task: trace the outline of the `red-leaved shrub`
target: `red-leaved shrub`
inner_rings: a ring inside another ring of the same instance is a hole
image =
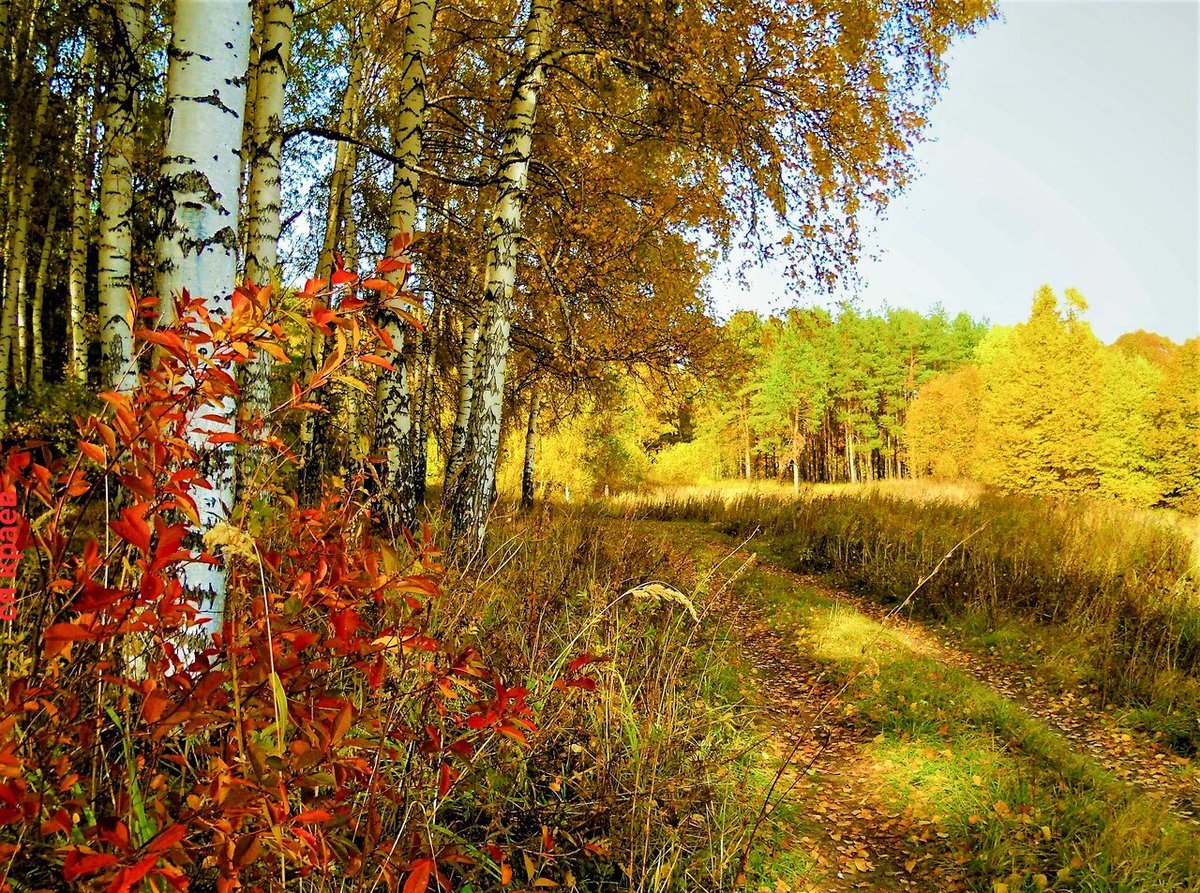
[[[502,852],[486,840],[456,841],[438,814],[482,753],[523,746],[535,726],[525,690],[496,678],[474,651],[451,652],[429,634],[424,619],[444,569],[428,533],[397,545],[375,536],[364,488],[349,485],[308,509],[279,493],[266,511],[251,511],[248,497],[204,539],[202,561],[223,560],[228,580],[224,624],[215,635],[196,637],[196,605],[180,583],[180,569],[194,559],[195,495],[218,452],[254,440],[266,473],[252,476],[254,497],[269,491],[273,470],[291,457],[283,441],[250,425],[197,446],[188,421],[239,392],[234,371],[261,349],[288,360],[271,289],[239,288],[226,319],[207,319],[202,300],[179,301],[174,325],[137,331],[149,359],[134,390],[102,395],[108,410],[81,423],[80,453],[61,460],[35,445],[6,455],[0,489],[16,498],[9,536],[22,555],[14,633],[26,646],[7,655],[4,715],[0,722],[0,889],[257,890],[292,888],[349,890],[449,888],[467,866],[505,883],[511,875]],[[314,281],[300,294],[313,304],[305,322],[337,344],[320,370],[270,414],[270,422],[311,408],[311,394],[353,360],[387,364],[370,351],[382,335],[370,321],[380,301],[407,300],[386,282],[339,271],[331,288]]]

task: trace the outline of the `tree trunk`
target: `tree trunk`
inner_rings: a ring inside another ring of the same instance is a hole
[[[800,464],[803,451],[803,438],[801,432],[801,421],[799,411],[795,413],[793,436],[793,480],[794,492],[798,494],[800,490]]]
[[[237,200],[241,176],[240,149],[251,22],[249,0],[176,0],[166,95],[167,128],[162,175],[169,201],[158,251],[158,292],[167,303],[185,289],[194,297],[203,299],[214,322],[229,316],[237,271]],[[198,407],[188,421],[188,437],[202,454],[201,470],[211,488],[196,486],[192,492],[201,520],[194,532],[198,538],[227,519],[232,501],[235,469],[230,444],[211,445],[210,436],[233,430],[235,405],[232,396],[215,405]],[[185,564],[180,576],[187,592],[198,601],[198,622],[210,621],[194,631],[203,644],[222,628],[227,577],[223,563],[211,564],[196,561]]]
[[[425,502],[428,465],[428,442],[433,424],[432,419],[434,411],[436,363],[437,354],[446,312],[445,302],[441,301],[437,306],[421,339],[421,366],[420,392],[414,429],[415,435],[412,446],[412,475],[415,505],[421,505]]]
[[[535,485],[535,466],[537,427],[541,404],[541,392],[535,381],[532,392],[526,435],[521,494],[521,507],[525,510],[531,509],[534,503]]]
[[[742,420],[744,439],[744,478],[749,482],[752,478],[752,449],[753,445],[748,416],[748,409],[745,398],[743,398],[742,407]]]
[[[67,367],[68,376],[78,382],[86,384],[88,376],[88,345],[84,324],[86,308],[86,272],[91,223],[91,200],[94,159],[95,106],[91,100],[92,84],[87,84],[80,88],[75,100],[74,163],[72,167],[71,198],[71,239],[68,264],[69,326],[69,357]],[[95,54],[95,43],[89,40],[85,45],[80,64],[81,81],[93,69]]]
[[[397,239],[414,232],[418,209],[420,174],[426,106],[425,60],[431,50],[435,9],[434,0],[413,0],[407,17],[400,89],[402,104],[394,135],[394,150],[398,159],[394,165],[389,227],[390,253]],[[385,519],[391,525],[411,525],[415,518],[417,499],[412,439],[413,435],[411,399],[403,322],[396,314],[384,311],[376,321],[393,342],[392,349],[384,354],[395,371],[384,369],[379,373],[377,395],[378,406],[374,435],[374,450],[383,460],[384,507]],[[389,273],[389,280],[398,284],[399,272]]]
[[[254,78],[255,98],[246,106],[254,115],[250,127],[249,175],[246,193],[245,273],[247,280],[257,285],[279,284],[278,241],[280,235],[282,126],[285,94],[293,31],[294,0],[270,0],[262,13]],[[249,364],[245,377],[245,407],[250,418],[261,420],[270,409],[270,355],[261,350]]]
[[[558,8],[557,0],[533,0],[525,32],[524,64],[518,76],[506,118],[497,181],[497,195],[489,223],[489,241],[483,305],[486,328],[480,341],[479,370],[467,438],[467,459],[457,479],[451,505],[451,538],[482,545],[490,502],[494,489],[501,428],[506,363],[508,354],[517,258],[517,241],[521,232],[521,209],[526,186],[538,96],[546,76],[546,60],[554,32]]]
[[[99,195],[99,247],[98,284],[101,322],[102,380],[104,387],[120,391],[132,389],[136,381],[137,372],[133,357],[132,331],[135,311],[131,289],[133,162],[139,64],[146,12],[144,0],[119,0],[111,51],[112,71],[103,114],[104,133],[101,150],[101,173]]]
[[[300,471],[300,493],[304,503],[312,503],[319,497],[326,470],[327,451],[325,441],[330,425],[330,389],[326,384],[310,396],[310,401],[322,406],[326,411],[306,414],[301,421],[299,441],[302,464]],[[339,141],[336,148],[334,166],[331,176],[324,237],[316,275],[327,280],[334,270],[341,231],[341,220],[352,179],[356,156],[348,142]],[[364,53],[360,41],[355,37],[350,47],[351,65],[338,119],[338,132],[354,135],[358,118],[363,70]],[[305,364],[306,378],[310,379],[323,365],[325,353],[325,337],[315,329],[310,332]]]
[[[42,243],[38,269],[36,274],[31,311],[30,327],[32,346],[32,360],[29,379],[31,387],[40,388],[44,381],[45,365],[44,330],[43,324],[44,298],[48,275],[50,258],[55,244],[58,209],[57,205],[51,205]]]
[[[474,363],[480,329],[477,319],[471,318],[466,323],[463,334],[459,372],[459,394],[457,414],[452,434],[450,452],[447,460],[443,498],[447,498],[453,489],[465,458],[465,450],[467,431],[473,399],[475,367]]]
[[[26,164],[13,168],[21,173],[10,181],[8,211],[11,229],[8,242],[6,281],[3,310],[0,314],[0,426],[6,422],[9,398],[9,375],[13,365],[18,373],[24,369],[25,357],[17,352],[16,333],[18,316],[24,305],[26,294],[26,268],[28,252],[28,230],[31,204],[36,183],[37,166],[35,162],[40,146],[42,130],[50,99],[50,81],[56,61],[52,58],[47,67],[35,109]]]

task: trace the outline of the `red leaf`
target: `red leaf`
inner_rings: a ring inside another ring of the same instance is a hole
[[[208,438],[208,442],[211,444],[236,443],[246,443],[245,439],[241,436],[232,432],[220,432],[212,434]]]
[[[396,371],[394,365],[384,358],[374,355],[365,355],[359,358],[363,362],[379,366],[389,371]]]
[[[62,622],[50,626],[45,632],[43,637],[47,642],[54,641],[79,641],[91,638],[92,634],[86,629],[74,623]]]
[[[567,670],[568,673],[575,673],[584,666],[599,659],[590,653],[586,652],[571,661],[568,665]]]
[[[107,893],[128,893],[155,865],[158,860],[158,854],[151,854],[133,866],[122,870],[114,879],[107,889]]]
[[[307,810],[294,817],[293,821],[297,823],[323,823],[328,821],[334,816],[327,810],[318,808],[318,809]]]
[[[82,441],[79,441],[79,449],[83,454],[97,463],[103,465],[107,462],[106,456],[103,449],[98,445]]]
[[[439,790],[439,797],[445,797],[456,780],[459,776],[459,771],[450,766],[448,763],[443,762],[440,767],[438,792]]]
[[[185,835],[187,829],[185,824],[176,823],[159,833],[149,844],[148,853],[160,854],[179,843]]]
[[[428,887],[429,880],[433,873],[435,866],[434,860],[430,858],[423,858],[415,861],[410,868],[410,873],[404,884],[402,893],[425,893]]]
[[[147,555],[150,551],[151,530],[145,518],[150,507],[149,503],[143,502],[122,509],[120,519],[110,523],[111,529],[120,537],[133,545]]]
[[[157,689],[148,694],[142,704],[141,713],[144,720],[151,724],[158,723],[170,701],[161,690]]]
[[[392,283],[386,280],[377,278],[370,278],[362,281],[362,286],[367,289],[391,294],[397,290],[396,286]]]
[[[103,869],[116,864],[118,860],[115,855],[98,853],[84,854],[76,850],[68,853],[64,861],[63,870],[64,881],[71,882],[83,876],[95,873]]]
[[[331,279],[331,285],[338,286],[357,281],[359,277],[355,273],[342,269],[333,272]]]

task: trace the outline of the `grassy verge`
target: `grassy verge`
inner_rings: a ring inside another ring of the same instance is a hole
[[[556,511],[515,519],[493,530],[494,549],[488,561],[449,581],[436,626],[443,637],[488,654],[508,679],[525,682],[534,692],[547,691],[570,657],[587,652],[603,659],[589,667],[598,687],[552,699],[555,706],[539,715],[540,731],[519,764],[504,763],[466,787],[446,822],[465,827],[489,825],[489,836],[509,852],[531,855],[512,866],[518,889],[555,886],[579,890],[711,891],[736,889],[743,845],[768,776],[767,764],[760,758],[736,645],[719,619],[720,590],[698,573],[695,563],[672,554],[660,544],[573,513]],[[771,876],[797,877],[805,861],[794,857]],[[643,586],[661,580],[686,592]],[[769,827],[762,839],[783,846]]]
[[[1119,781],[1090,758],[1077,753],[1053,730],[966,674],[927,655],[917,641],[788,578],[760,566],[736,583],[743,595],[757,601],[773,624],[804,654],[850,684],[843,696],[843,711],[871,734],[864,755],[883,797],[935,818],[939,833],[962,854],[958,860],[976,888],[1003,891],[1048,889],[1102,891],[1200,890],[1200,838],[1169,816],[1161,802]],[[694,531],[689,540],[694,552],[712,562],[718,553],[701,544],[703,533]],[[670,538],[678,543],[685,539],[680,525],[671,525]]]
[[[903,600],[918,579],[950,552],[954,553],[922,591],[916,609],[951,624],[976,643],[1009,641],[1012,652],[1051,676],[1093,685],[1102,699],[1129,707],[1129,720],[1165,738],[1175,749],[1188,754],[1200,746],[1200,598],[1194,539],[1177,522],[1114,504],[1087,503],[1069,504],[983,493],[927,494],[927,498],[877,489],[853,492],[844,490],[827,495],[813,494],[800,498],[762,492],[662,495],[619,507],[643,518],[708,521],[734,537],[759,532],[781,563],[792,569],[832,575],[842,585],[888,604]]]

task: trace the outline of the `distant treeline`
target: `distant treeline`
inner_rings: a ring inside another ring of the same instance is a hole
[[[1110,346],[1102,345],[1082,316],[1087,303],[1071,289],[1064,304],[1045,286],[1036,295],[1029,321],[1015,326],[987,326],[964,315],[893,310],[883,314],[799,309],[765,319],[748,311],[734,315],[723,327],[730,350],[726,376],[692,400],[689,432],[657,450],[650,474],[668,483],[691,483],[714,478],[779,479],[795,482],[855,482],[909,476],[974,479],[1004,490],[1059,496],[1083,494],[1113,497],[1140,504],[1196,509],[1200,483],[1200,340],[1178,345],[1161,336],[1140,332],[1126,335]]]
[[[910,310],[892,310],[883,315],[862,314],[846,308],[835,316],[821,309],[798,309],[765,320],[753,313],[737,313],[724,327],[733,357],[718,392],[710,394],[697,429],[700,438],[723,445],[709,456],[718,457],[723,475],[750,478],[786,477],[798,481],[851,482],[903,476],[909,472],[904,438],[908,409],[922,385],[936,375],[956,369],[970,360],[987,327],[962,313],[952,319],[940,311],[925,316]]]

